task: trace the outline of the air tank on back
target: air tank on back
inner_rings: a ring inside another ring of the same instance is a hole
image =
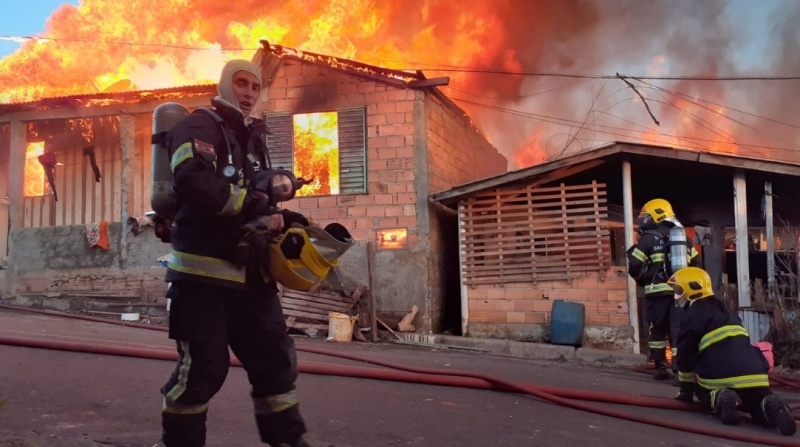
[[[688,246],[686,234],[684,227],[678,223],[670,229],[669,237],[670,255],[670,268],[673,273],[688,266]]]
[[[173,178],[168,151],[164,143],[164,135],[169,130],[179,121],[191,113],[188,109],[179,103],[170,102],[159,105],[153,112],[152,176],[152,191],[150,200],[152,209],[157,215],[169,220],[173,218],[176,206],[176,197],[173,187]]]

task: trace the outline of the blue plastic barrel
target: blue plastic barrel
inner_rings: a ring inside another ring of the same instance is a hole
[[[581,303],[562,300],[554,300],[552,305],[551,314],[550,337],[552,344],[580,347],[583,343],[585,320],[585,306]]]

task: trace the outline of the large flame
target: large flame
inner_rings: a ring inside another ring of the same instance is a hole
[[[41,196],[45,194],[45,173],[44,168],[37,158],[44,153],[45,145],[44,141],[36,141],[30,142],[26,145],[26,153],[24,169],[23,194],[26,197],[30,197]]]
[[[294,134],[294,175],[312,180],[311,184],[306,185],[297,192],[298,196],[338,194],[340,185],[339,178],[339,153],[338,116],[337,112],[326,112],[322,113],[298,114],[293,116]]]
[[[21,102],[47,97],[130,89],[150,89],[216,82],[223,63],[232,58],[252,58],[262,39],[291,48],[333,56],[332,63],[345,58],[388,68],[421,69],[429,76],[451,76],[451,85],[442,89],[464,109],[484,134],[519,168],[608,141],[638,141],[783,159],[795,157],[798,126],[794,126],[791,92],[800,91],[795,83],[696,83],[679,81],[651,86],[630,78],[646,101],[618,79],[569,79],[547,76],[499,75],[479,71],[607,74],[622,70],[655,75],[692,73],[711,76],[736,71],[740,46],[753,42],[739,25],[734,26],[723,2],[698,2],[677,7],[673,2],[613,2],[589,0],[536,1],[506,0],[273,0],[221,2],[217,0],[82,0],[77,7],[66,3],[52,12],[43,33],[0,61],[0,102]],[[775,58],[757,69],[766,74],[795,74],[800,68],[794,56],[795,24],[790,20],[800,4],[783,5],[769,40]],[[739,108],[788,123],[770,131],[763,126],[776,124],[738,115],[750,128],[729,119],[736,112],[712,104],[738,104]],[[652,121],[645,104],[650,106],[658,125]],[[657,89],[667,87],[685,97]],[[775,153],[769,146],[784,147]],[[22,36],[5,36],[13,41]]]

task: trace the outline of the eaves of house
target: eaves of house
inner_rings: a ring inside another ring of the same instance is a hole
[[[138,104],[169,101],[179,98],[186,99],[194,97],[205,97],[216,93],[216,84],[206,84],[160,89],[124,92],[111,92],[54,97],[19,103],[0,104],[0,122],[9,121],[12,115],[15,120],[42,119],[45,112],[56,110],[70,110],[75,111],[83,109],[106,109],[123,106],[127,108]],[[79,117],[83,114],[78,113],[69,115],[73,117]],[[152,106],[148,106],[147,111],[152,111]],[[128,112],[136,113],[136,110]]]
[[[732,154],[644,144],[621,142],[615,142],[596,147],[561,158],[534,166],[463,184],[446,191],[431,195],[428,200],[452,207],[461,200],[477,192],[500,186],[535,181],[540,184],[566,177],[573,174],[596,167],[611,157],[628,155],[676,161],[690,162],[800,177],[800,164],[784,161],[764,159]]]

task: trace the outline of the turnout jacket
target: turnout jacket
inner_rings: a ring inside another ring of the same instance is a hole
[[[669,250],[668,243],[670,229],[675,225],[670,222],[662,222],[653,230],[644,231],[636,244],[627,250],[628,271],[631,277],[636,281],[638,285],[644,287],[645,296],[661,294],[673,294],[672,288],[666,282],[670,275],[669,269],[665,264],[668,259],[667,254]],[[698,267],[699,263],[698,252],[689,241],[687,249],[688,265]]]
[[[758,347],[752,346],[748,333],[737,316],[726,309],[724,303],[712,295],[692,302],[683,315],[678,340],[678,374],[680,382],[696,383],[706,389],[769,387],[768,371],[770,366]]]
[[[247,197],[246,184],[253,178],[255,169],[247,154],[252,154],[262,168],[266,168],[264,139],[266,128],[262,120],[254,120],[249,126],[245,125],[241,112],[219,101],[214,101],[216,117],[204,110],[196,110],[175,125],[166,135],[166,146],[169,151],[177,201],[177,206],[171,238],[173,250],[169,257],[166,278],[168,282],[189,279],[210,282],[236,288],[245,288],[245,268],[234,263],[242,225],[256,216],[248,216],[243,211]],[[234,176],[226,178],[222,171],[229,165],[233,165]]]

